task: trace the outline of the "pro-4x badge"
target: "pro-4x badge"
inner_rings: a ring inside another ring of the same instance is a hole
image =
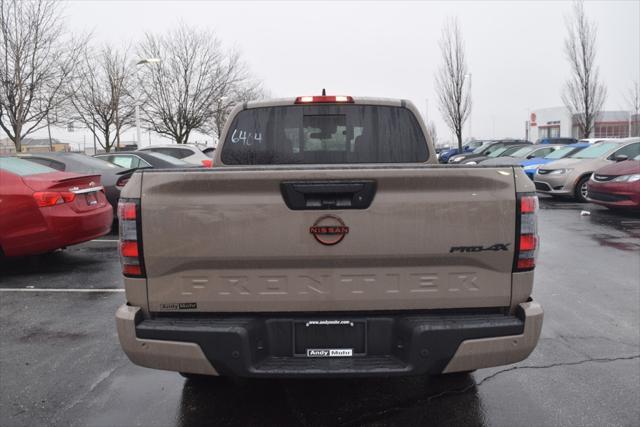
[[[339,217],[332,215],[325,215],[318,219],[310,228],[310,232],[318,242],[324,245],[335,245],[341,242],[349,232],[349,228]]]
[[[508,251],[509,243],[503,244],[497,243],[487,247],[481,246],[459,246],[451,247],[449,253],[459,252],[471,252],[494,251]]]

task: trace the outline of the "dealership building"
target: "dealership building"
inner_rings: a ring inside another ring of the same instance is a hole
[[[536,109],[531,112],[528,122],[528,139],[534,141],[541,138],[564,137],[573,137],[579,139],[581,134],[576,117],[576,115],[572,115],[566,107],[555,107],[551,108],[546,108]],[[624,138],[630,136],[638,136],[640,128],[640,117],[627,111],[602,111],[597,116],[591,138]]]

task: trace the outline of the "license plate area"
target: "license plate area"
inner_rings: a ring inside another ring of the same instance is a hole
[[[96,193],[92,192],[93,193],[89,193],[85,194],[85,199],[87,206],[94,206],[98,204],[98,201]]]
[[[366,332],[367,326],[365,321],[337,320],[310,320],[306,321],[295,321],[293,327],[293,340],[294,356],[311,357],[348,357],[366,354]]]

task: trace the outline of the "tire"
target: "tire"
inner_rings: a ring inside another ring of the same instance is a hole
[[[574,192],[574,197],[578,202],[583,203],[589,202],[586,198],[587,192],[587,182],[589,179],[590,175],[585,175],[579,179],[575,187]]]

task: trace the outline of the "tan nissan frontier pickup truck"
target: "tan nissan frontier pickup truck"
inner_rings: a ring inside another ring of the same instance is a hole
[[[513,363],[528,357],[538,341],[543,319],[542,307],[531,298],[538,239],[536,216],[538,204],[532,183],[520,168],[438,165],[434,147],[415,106],[410,101],[342,96],[306,96],[293,99],[253,102],[237,106],[230,115],[216,151],[213,168],[136,171],[124,189],[119,204],[120,251],[127,301],[116,312],[117,330],[122,347],[132,362],[145,367],[181,372],[184,376],[297,377],[360,377],[451,373]]]

